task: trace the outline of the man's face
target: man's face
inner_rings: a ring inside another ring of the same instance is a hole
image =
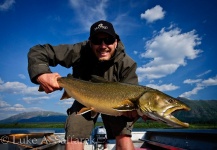
[[[105,33],[98,33],[95,37],[91,39],[90,43],[92,48],[92,50],[96,56],[99,60],[100,61],[104,61],[108,60],[114,55],[117,44],[117,39],[115,39],[109,35]]]

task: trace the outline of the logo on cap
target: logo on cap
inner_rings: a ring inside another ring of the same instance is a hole
[[[103,26],[103,24],[101,23],[95,28],[94,29],[95,31],[99,29],[108,29],[108,26]]]

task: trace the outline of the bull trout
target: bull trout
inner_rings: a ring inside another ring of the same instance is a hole
[[[78,79],[71,77],[61,77],[57,79],[57,81],[60,87],[64,88],[65,91],[61,99],[64,99],[72,97],[86,107],[79,111],[78,114],[83,114],[89,111],[91,111],[93,115],[99,112],[100,113],[115,116],[119,116],[123,114],[123,112],[128,111],[136,110],[140,116],[144,115],[154,120],[162,122],[170,126],[175,127],[188,127],[190,124],[182,122],[173,116],[171,113],[177,110],[191,110],[187,105],[180,101],[160,91],[145,86],[129,84],[117,82],[109,82],[102,78],[94,75],[94,82],[86,81]]]

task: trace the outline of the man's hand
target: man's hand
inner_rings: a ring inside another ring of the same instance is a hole
[[[139,116],[136,110],[132,110],[134,111],[128,111],[123,113],[123,115],[129,118],[133,119],[141,117],[145,122],[148,118],[147,116],[143,115],[144,116]]]
[[[57,80],[57,78],[62,77],[57,73],[47,73],[43,74],[39,76],[38,75],[37,81],[44,90],[46,93],[50,93],[56,90],[61,90],[61,88],[58,83]]]

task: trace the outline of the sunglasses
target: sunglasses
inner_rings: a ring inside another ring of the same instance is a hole
[[[99,38],[95,37],[91,39],[91,42],[95,45],[101,45],[103,41],[106,45],[114,44],[113,43],[115,42],[115,38],[113,37]]]

